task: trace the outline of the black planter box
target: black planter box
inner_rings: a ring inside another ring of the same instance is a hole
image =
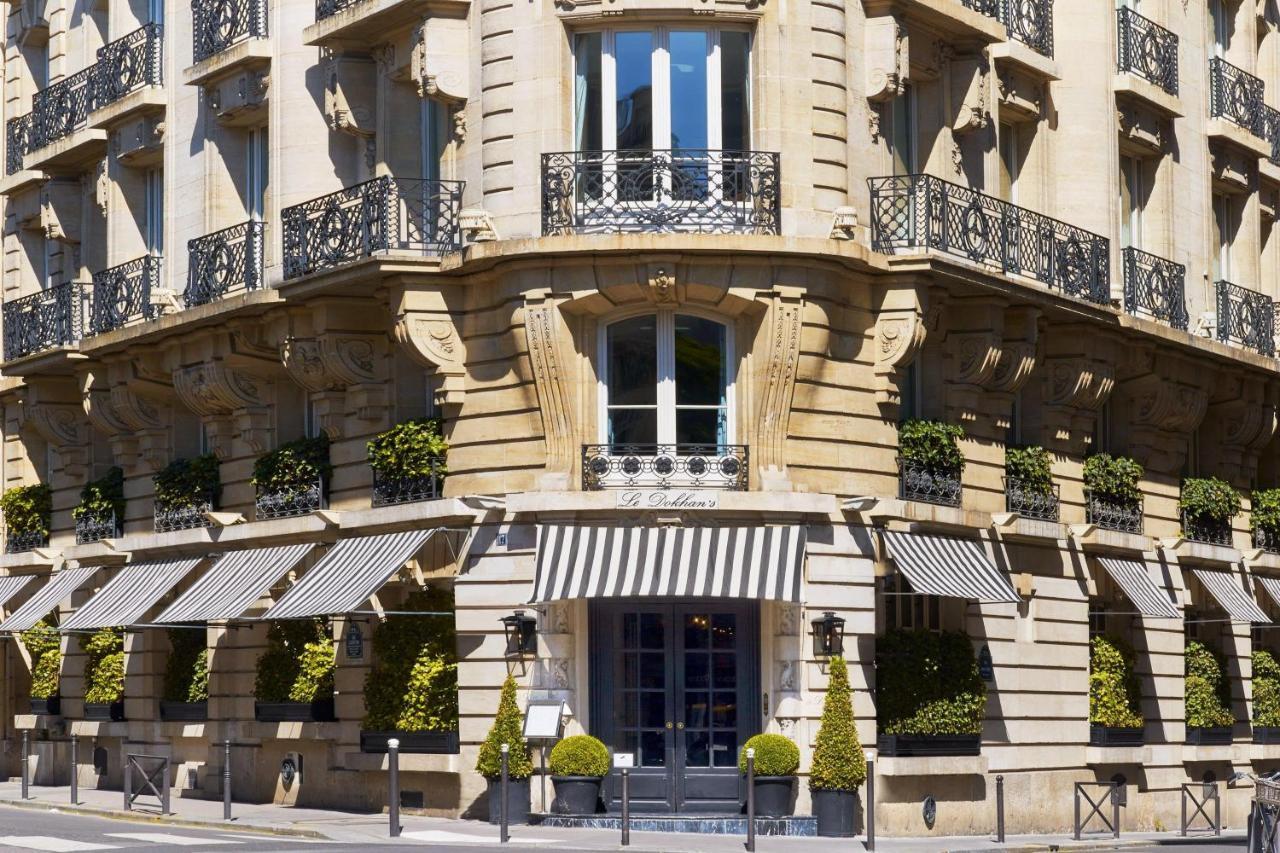
[[[826,790],[811,791],[812,809],[817,825],[817,836],[822,837],[852,837],[857,834],[861,808],[861,804],[856,791]]]
[[[880,735],[877,740],[877,751],[879,755],[903,757],[935,756],[980,756],[981,742],[980,735],[972,735]]]
[[[758,817],[769,818],[778,818],[792,816],[794,811],[796,776],[754,776],[755,813]],[[743,812],[747,811],[744,803]]]
[[[601,797],[602,777],[558,776],[552,775],[554,797],[550,810],[552,814],[573,815],[593,815],[601,811]]]
[[[1144,727],[1113,727],[1091,724],[1089,744],[1093,746],[1104,747],[1141,747],[1144,743]]]
[[[1188,727],[1186,731],[1185,743],[1189,745],[1200,745],[1204,746],[1215,745],[1231,745],[1233,728],[1231,727],[1196,728]]]
[[[1253,732],[1253,742],[1259,744],[1280,744],[1280,727],[1254,727]]]
[[[58,716],[61,712],[59,695],[51,697],[40,699],[34,697],[29,699],[30,705],[30,713],[36,715]]]
[[[507,815],[508,823],[514,825],[527,825],[530,821],[530,779],[509,779],[507,791]],[[488,822],[493,826],[501,823],[501,778],[487,778],[488,806]]]
[[[87,721],[125,721],[124,704],[122,700],[110,703],[84,703],[84,714],[83,719]]]
[[[309,703],[301,702],[255,702],[255,719],[262,722],[329,722],[336,721],[334,700],[330,698]]]
[[[361,732],[360,736],[360,748],[362,753],[388,753],[388,741],[392,738],[399,739],[399,754],[459,754],[459,736],[457,732]]]
[[[207,702],[179,702],[162,700],[159,704],[160,718],[163,721],[206,721],[208,717],[208,707]]]

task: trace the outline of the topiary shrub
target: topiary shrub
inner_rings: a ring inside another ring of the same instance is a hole
[[[963,633],[894,630],[878,640],[876,656],[878,725],[880,733],[888,735],[973,735],[981,732],[987,698],[986,686],[980,675],[971,641]]]
[[[1253,491],[1251,497],[1251,532],[1260,530],[1271,536],[1280,536],[1280,488],[1272,488]]]
[[[1186,727],[1191,728],[1211,728],[1232,726],[1234,722],[1231,706],[1230,686],[1225,676],[1226,668],[1225,662],[1220,654],[1197,641],[1190,641],[1185,647],[1185,705]]]
[[[1119,639],[1099,636],[1091,641],[1090,678],[1090,722],[1096,725],[1115,728],[1136,728],[1145,725],[1140,709],[1140,686],[1134,671],[1134,656],[1132,650]]]
[[[1280,664],[1268,650],[1257,650],[1252,653],[1253,722],[1256,727],[1280,727]]]
[[[192,628],[171,628],[167,630],[170,647],[164,677],[162,699],[171,702],[194,703],[205,702],[208,698],[208,655],[206,631]]]
[[[964,469],[965,461],[957,442],[965,436],[961,426],[942,422],[912,419],[905,422],[899,427],[899,453],[904,462],[915,464],[929,473],[959,475]]]
[[[34,484],[7,489],[0,497],[0,511],[3,515],[9,538],[37,536],[47,540],[50,528],[52,507],[51,492],[46,484]]]
[[[399,424],[378,435],[367,443],[368,459],[371,468],[380,475],[389,479],[413,479],[445,474],[448,445],[441,434],[442,422],[441,418],[416,418]]]
[[[318,618],[310,620],[291,620],[272,623],[269,629],[267,649],[258,659],[255,682],[255,697],[262,702],[311,702],[332,697],[335,652],[327,620]]]
[[[851,691],[848,679],[847,665],[843,657],[837,655],[829,662],[829,682],[823,705],[823,712],[815,743],[810,776],[811,790],[855,791],[866,779],[867,771],[865,759],[854,720]]]
[[[1048,495],[1053,493],[1053,484],[1051,470],[1051,457],[1048,451],[1041,447],[1006,448],[1005,475],[1011,480],[1017,481],[1025,491]]]
[[[87,483],[82,489],[79,503],[72,509],[72,515],[75,520],[90,519],[102,521],[108,520],[113,516],[118,520],[123,519],[125,502],[123,487],[124,479],[122,469],[118,467],[112,467],[104,477]]]
[[[740,771],[745,774],[747,769],[746,749],[754,749],[754,771],[757,776],[790,776],[795,774],[799,767],[800,755],[797,745],[788,738],[780,734],[762,733],[749,738],[740,750],[738,763]]]
[[[61,638],[55,626],[46,619],[20,635],[22,644],[31,658],[31,680],[30,697],[36,699],[49,699],[59,694],[61,661]]]
[[[1216,477],[1210,478],[1189,478],[1183,481],[1179,501],[1179,509],[1189,520],[1194,521],[1223,523],[1228,522],[1241,511],[1241,496],[1230,484]]]
[[[458,720],[456,630],[454,620],[439,616],[389,615],[375,630],[372,640],[375,662],[366,675],[364,685],[366,714],[363,725],[366,730],[411,732],[432,731],[456,731]],[[450,612],[454,609],[453,592],[447,589],[428,588],[409,594],[402,607],[407,611]]]
[[[220,490],[220,467],[217,457],[211,453],[189,459],[176,459],[153,477],[155,507],[161,511],[173,511],[206,503],[216,504]]]
[[[552,749],[549,760],[549,772],[555,776],[596,778],[608,775],[610,768],[610,757],[606,745],[596,738],[588,735],[574,735],[559,741]]]
[[[326,434],[300,439],[286,443],[255,460],[251,481],[260,492],[274,494],[286,497],[303,493],[315,485],[318,480],[328,480],[332,472],[330,460],[330,440]]]
[[[501,744],[509,745],[508,764],[508,775],[510,779],[525,779],[532,775],[533,767],[528,746],[522,732],[522,716],[517,704],[516,695],[517,686],[514,677],[509,674],[503,684],[500,701],[493,724],[480,748],[475,771],[487,778],[492,779],[501,777]]]
[[[81,641],[85,656],[85,688],[84,702],[94,704],[108,704],[121,700],[124,694],[124,667],[125,659],[123,630],[119,628],[102,628]]]
[[[1136,508],[1141,502],[1139,483],[1144,472],[1143,466],[1131,458],[1100,453],[1086,458],[1083,468],[1084,484],[1094,498],[1119,507]]]

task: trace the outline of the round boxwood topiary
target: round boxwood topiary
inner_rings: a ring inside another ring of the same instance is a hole
[[[549,770],[553,776],[598,778],[608,774],[610,767],[610,758],[607,746],[597,738],[585,734],[571,736],[559,741],[552,749],[549,760]]]
[[[755,749],[754,773],[758,776],[792,776],[798,770],[800,759],[799,748],[788,738],[780,734],[764,733],[749,738],[740,751],[738,764],[741,772],[745,773],[747,768],[746,749]]]

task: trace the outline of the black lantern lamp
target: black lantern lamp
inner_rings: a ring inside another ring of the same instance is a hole
[[[836,615],[830,611],[825,611],[822,617],[813,621],[814,637],[814,655],[820,657],[831,657],[843,654],[843,642],[845,619]]]
[[[509,655],[517,655],[536,654],[537,648],[536,618],[521,610],[517,610],[511,615],[501,618],[506,638],[506,648]]]

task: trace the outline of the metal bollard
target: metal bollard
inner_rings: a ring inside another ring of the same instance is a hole
[[[866,819],[867,841],[864,849],[870,851],[875,851],[875,790],[874,759],[868,755],[866,762],[867,766]]]
[[[22,747],[21,790],[21,799],[25,800],[30,799],[29,794],[29,772],[30,750],[29,731],[25,730],[22,733]]]
[[[1111,788],[1111,800],[1113,820],[1113,838],[1120,838],[1120,788],[1118,784]]]
[[[224,741],[224,761],[222,771],[223,793],[223,820],[228,821],[232,820],[231,809],[231,741],[229,738]]]
[[[630,840],[629,777],[629,771],[626,767],[621,770],[622,789],[621,820],[621,846],[629,846]]]
[[[754,760],[755,750],[749,747],[746,751],[747,777],[747,833],[746,850],[750,853],[755,853],[755,808],[754,785]]]
[[[399,739],[391,738],[388,742],[389,776],[389,805],[390,837],[400,837],[401,829],[399,818],[400,798],[399,767],[399,759],[398,752],[400,744]]]
[[[123,746],[121,751],[123,762],[124,783],[122,788],[123,794],[123,807],[125,811],[131,811],[132,795],[132,769],[131,762]]]
[[[509,840],[508,813],[509,754],[509,744],[503,743],[501,747],[501,755],[500,804],[500,843],[507,844]]]
[[[70,737],[70,801],[71,805],[78,805],[78,736],[73,733]]]
[[[171,815],[170,804],[170,793],[171,789],[169,769],[169,762],[166,760],[160,772],[162,773],[161,804],[161,815]]]
[[[998,843],[1005,843],[1005,837],[1004,788],[1004,782],[1003,775],[997,775],[996,782],[996,820],[997,824],[996,831],[996,839]]]

